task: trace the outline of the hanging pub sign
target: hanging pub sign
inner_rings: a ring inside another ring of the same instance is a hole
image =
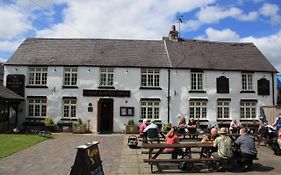
[[[13,91],[19,95],[23,97],[24,97],[25,91],[25,77],[24,75],[10,74],[8,75],[7,76],[7,80],[6,87]]]
[[[77,147],[77,152],[74,164],[71,169],[70,175],[104,175],[102,164],[102,160],[101,162],[98,146],[98,143],[100,142],[93,142],[91,143],[90,143],[83,145]]]
[[[104,96],[111,97],[130,97],[130,91],[128,90],[92,90],[84,89],[83,92],[83,96],[89,96],[104,97]]]

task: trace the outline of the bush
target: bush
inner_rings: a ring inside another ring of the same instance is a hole
[[[134,120],[130,119],[129,121],[128,119],[128,125],[134,125]]]
[[[172,129],[172,124],[171,123],[167,123],[163,125],[163,131],[170,131],[171,127]]]
[[[52,118],[48,117],[46,117],[44,121],[46,127],[47,126],[54,126],[55,124]]]

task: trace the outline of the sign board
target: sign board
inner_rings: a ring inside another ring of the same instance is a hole
[[[102,160],[101,162],[98,146],[98,143],[100,142],[94,142],[90,143],[83,145],[77,147],[77,152],[74,164],[72,167],[70,174],[71,175],[104,175],[102,164]]]
[[[10,74],[8,75],[7,76],[7,80],[6,87],[13,91],[19,95],[23,97],[24,97],[25,91],[25,76],[23,75]]]
[[[111,97],[130,97],[130,91],[126,90],[90,90],[84,89],[83,92],[83,96],[89,96],[104,97],[104,96]]]

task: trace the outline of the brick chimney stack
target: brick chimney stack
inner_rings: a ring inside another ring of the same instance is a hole
[[[172,25],[172,28],[170,32],[169,33],[169,40],[174,41],[178,41],[178,31],[176,31],[176,29],[175,25]]]

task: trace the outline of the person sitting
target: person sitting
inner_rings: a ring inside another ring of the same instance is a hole
[[[197,131],[197,123],[192,116],[189,120],[188,125],[187,124],[188,132],[191,139],[191,135],[194,139],[195,138]]]
[[[215,127],[211,129],[210,134],[206,134],[201,141],[201,143],[212,144],[213,144],[214,140],[219,136],[217,131],[217,127],[216,129]],[[214,146],[211,150],[203,148],[202,147],[201,153],[201,157],[203,156],[208,157],[208,155],[212,153],[217,151],[217,148],[215,147]]]
[[[238,131],[239,124],[238,123],[236,120],[237,119],[233,119],[230,124],[229,130],[230,132],[230,134],[235,133],[239,132]]]
[[[172,144],[179,143],[179,139],[177,134],[178,132],[178,128],[176,127],[172,127],[168,133],[167,133],[165,137],[166,139],[166,143],[168,144]],[[171,156],[173,160],[174,159],[177,159],[178,155],[181,155],[183,151],[181,150],[183,149],[177,148],[166,148],[166,150],[172,152]]]
[[[275,127],[276,127],[276,132],[278,132],[281,127],[281,112],[279,115],[275,120],[275,121],[272,126]]]
[[[268,127],[268,123],[266,119],[262,120],[261,119],[258,131],[258,133],[261,137],[266,138],[267,138],[269,134]]]
[[[280,150],[281,148],[281,127],[278,131],[278,137],[277,142],[279,145]]]
[[[177,126],[178,128],[178,133],[184,135],[185,135],[186,123],[185,117],[181,116],[180,118],[179,116],[179,121]]]
[[[227,129],[225,128],[221,128],[219,134],[221,135],[215,139],[213,143],[213,147],[217,147],[217,152],[214,152],[210,155],[214,158],[221,159],[228,159],[232,157],[233,156],[232,145],[232,141],[230,137],[226,135],[227,131]]]
[[[242,158],[246,158],[246,160],[244,161],[239,161],[238,163],[241,165],[245,164],[244,168],[246,169],[250,168],[250,167],[253,163],[253,159],[257,157],[257,151],[255,145],[255,138],[248,134],[248,130],[245,128],[241,128],[240,131],[240,136],[235,140],[234,144],[238,146],[241,152],[236,155]]]
[[[148,119],[143,119],[143,120],[139,127],[139,133],[140,135],[143,139],[147,137],[146,136],[145,134],[147,133],[144,133],[144,129],[147,127],[148,123]]]
[[[154,120],[142,131],[144,132],[146,136],[148,141],[153,142],[151,141],[155,141],[159,142],[158,127],[155,123],[157,122]]]

